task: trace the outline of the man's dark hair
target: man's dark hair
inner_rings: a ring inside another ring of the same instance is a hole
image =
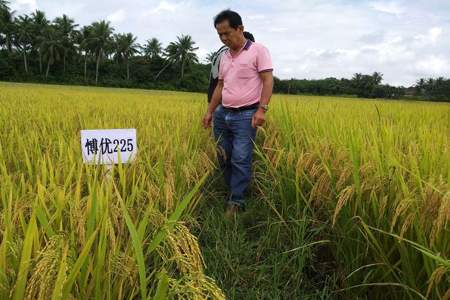
[[[220,23],[224,21],[228,20],[229,24],[232,28],[237,29],[239,25],[240,26],[243,25],[241,16],[236,12],[228,9],[219,13],[214,19],[214,27],[215,27]]]
[[[253,35],[252,34],[252,33],[245,31],[244,30],[243,34],[245,38],[251,40],[253,42],[255,42],[255,39]]]

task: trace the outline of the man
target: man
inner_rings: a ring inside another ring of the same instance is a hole
[[[264,46],[246,39],[243,34],[244,28],[240,14],[230,10],[224,10],[214,18],[214,25],[221,40],[229,49],[221,56],[218,81],[213,93],[206,113],[203,119],[204,128],[210,127],[214,115],[214,135],[217,141],[219,163],[224,173],[225,181],[230,191],[230,195],[227,201],[227,215],[232,215],[245,208],[245,195],[251,179],[251,169],[254,139],[256,135],[256,128],[264,124],[273,86],[272,64],[270,54]]]
[[[225,51],[229,49],[226,45],[224,45],[216,52],[214,54],[212,58],[211,59],[211,68],[209,85],[207,97],[208,103],[211,101],[212,95],[217,85],[218,81],[219,70],[220,64],[220,60]],[[253,42],[255,42],[254,36],[249,32],[245,31],[243,32],[245,38],[250,40]]]

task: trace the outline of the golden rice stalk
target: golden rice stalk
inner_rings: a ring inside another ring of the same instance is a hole
[[[412,199],[401,199],[403,200],[399,201],[397,206],[394,212],[391,223],[390,231],[392,232],[397,222],[398,218],[404,214],[411,206],[414,200]]]
[[[352,175],[352,168],[351,166],[347,166],[343,168],[345,169],[340,170],[339,173],[340,175],[336,183],[336,190],[341,190],[344,188],[351,177]]]
[[[62,255],[64,240],[64,235],[56,235],[51,237],[44,248],[40,252],[35,266],[27,285],[26,298],[29,299],[50,299],[51,297],[58,271],[59,265]]]
[[[431,245],[433,245],[437,237],[447,226],[449,222],[450,218],[450,192],[447,192],[442,199],[440,205],[437,217],[433,223],[433,227],[431,235]]]
[[[338,200],[337,201],[336,206],[333,217],[332,225],[334,226],[338,215],[341,210],[345,205],[348,201],[350,199],[353,197],[355,190],[354,186],[348,186],[342,190],[341,191],[339,194]]]
[[[440,266],[436,268],[431,275],[428,281],[428,286],[426,296],[426,298],[430,298],[429,297],[434,286],[435,286],[440,283],[445,274],[450,271],[447,267],[443,266]],[[447,293],[445,294],[448,294],[448,290]]]
[[[429,224],[430,224],[429,220],[436,220],[438,216],[441,200],[441,194],[439,193],[430,186],[427,186],[426,190],[425,191],[424,201],[422,202],[422,206],[420,210],[421,211],[420,215],[421,217],[420,219],[425,228],[430,226],[425,226]]]
[[[184,276],[180,280],[170,279],[169,278],[170,292],[169,298],[173,299],[186,300],[202,300],[207,299],[222,300],[226,300],[225,296],[220,288],[216,284],[213,279],[203,275],[199,274],[190,274]]]
[[[416,219],[416,215],[414,212],[407,215],[407,216],[403,222],[399,235],[401,237],[405,236],[404,235],[407,231],[413,224]]]
[[[166,243],[169,249],[162,249],[159,251],[161,255],[166,257],[167,260],[174,261],[178,268],[183,274],[188,273],[203,273],[203,260],[196,237],[190,233],[187,227],[180,223],[178,223],[173,231],[169,232],[166,238]]]
[[[381,199],[380,201],[379,210],[379,220],[381,220],[385,214],[388,202],[388,195],[384,195]]]

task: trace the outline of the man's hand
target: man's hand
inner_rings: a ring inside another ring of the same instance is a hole
[[[254,128],[262,126],[265,122],[265,111],[261,108],[259,108],[255,113],[253,116],[252,121],[252,127]]]
[[[208,112],[207,112],[203,118],[202,122],[203,124],[203,126],[206,130],[206,128],[211,127],[212,117],[212,113]]]

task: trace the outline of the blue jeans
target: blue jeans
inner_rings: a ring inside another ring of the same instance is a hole
[[[213,130],[217,145],[217,153],[220,167],[223,171],[225,182],[230,192],[230,197],[227,203],[233,203],[243,207],[245,204],[245,194],[250,184],[252,169],[252,158],[254,141],[256,134],[256,128],[251,127],[252,118],[257,109],[253,109],[241,111],[234,111],[228,110],[219,105],[214,114]]]

